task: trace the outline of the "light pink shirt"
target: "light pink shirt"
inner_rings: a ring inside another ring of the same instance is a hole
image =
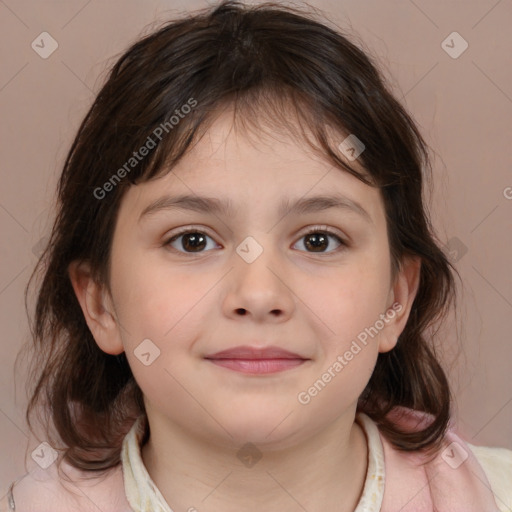
[[[423,466],[423,458],[418,452],[406,453],[396,450],[380,433],[376,424],[366,414],[358,413],[356,419],[363,429],[368,441],[368,467],[363,493],[354,512],[512,512],[512,450],[501,448],[476,447],[464,441],[450,428],[446,436],[444,448],[433,461]],[[55,464],[44,470],[34,463],[27,474],[16,481],[11,493],[0,502],[0,512],[99,512],[173,512],[148,474],[140,455],[141,422],[139,417],[124,440],[122,448],[122,463],[102,478],[89,481],[80,478],[87,474],[63,462],[62,466],[73,482],[59,479]],[[399,407],[395,414],[395,420],[411,429],[428,419],[427,415]],[[16,507],[10,508],[9,497]],[[196,508],[201,511],[199,503]]]

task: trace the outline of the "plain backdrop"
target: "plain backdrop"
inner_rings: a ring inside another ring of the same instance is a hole
[[[507,1],[383,0],[312,0],[308,3],[324,11],[331,21],[350,34],[352,30],[379,62],[396,95],[413,115],[432,150],[435,186],[430,202],[433,221],[440,240],[462,276],[458,323],[452,316],[443,332],[444,360],[456,400],[453,415],[461,435],[472,444],[512,448],[512,384],[510,364],[512,360],[512,240],[512,30],[512,3]],[[14,376],[14,361],[18,351],[28,338],[28,326],[22,294],[49,230],[54,212],[55,185],[63,162],[79,124],[101,86],[108,65],[153,22],[165,20],[181,12],[208,5],[205,1],[109,0],[0,0],[0,108],[1,112],[0,239],[0,320],[2,328],[0,367],[0,492],[25,472],[24,460],[39,443],[30,436],[24,418],[26,399],[23,371]],[[45,60],[32,48],[32,41],[40,41],[41,33],[48,32],[59,47]]]

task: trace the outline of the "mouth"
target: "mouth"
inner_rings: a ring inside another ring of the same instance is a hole
[[[304,357],[300,355],[277,347],[257,348],[246,346],[241,346],[221,351],[204,357],[206,359],[218,366],[242,373],[251,374],[270,374],[292,369],[300,366],[310,359]]]

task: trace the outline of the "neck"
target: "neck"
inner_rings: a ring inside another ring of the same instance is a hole
[[[326,508],[338,512],[353,512],[361,496],[367,471],[368,450],[366,436],[359,425],[353,421],[346,427],[340,422],[336,422],[302,442],[283,449],[262,449],[253,445],[242,449],[238,446],[233,446],[229,449],[219,443],[193,437],[176,426],[156,422],[155,427],[150,421],[151,433],[148,441],[142,448],[142,458],[147,471],[169,505],[174,510],[207,510],[211,512],[229,512],[243,510],[264,510],[268,512],[305,509],[309,512],[323,512]]]

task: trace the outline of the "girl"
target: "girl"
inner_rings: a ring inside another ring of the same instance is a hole
[[[449,383],[433,349],[432,325],[445,317],[454,296],[454,270],[437,244],[422,199],[424,175],[429,167],[427,147],[414,122],[388,90],[370,58],[325,22],[298,10],[270,4],[249,7],[237,2],[226,2],[169,23],[132,46],[117,62],[82,124],[66,160],[58,188],[58,214],[46,252],[33,327],[35,384],[26,416],[44,410],[45,440],[32,453],[29,472],[10,485],[4,500],[4,511],[258,511],[505,511],[512,507],[512,451],[469,445],[453,431]]]

